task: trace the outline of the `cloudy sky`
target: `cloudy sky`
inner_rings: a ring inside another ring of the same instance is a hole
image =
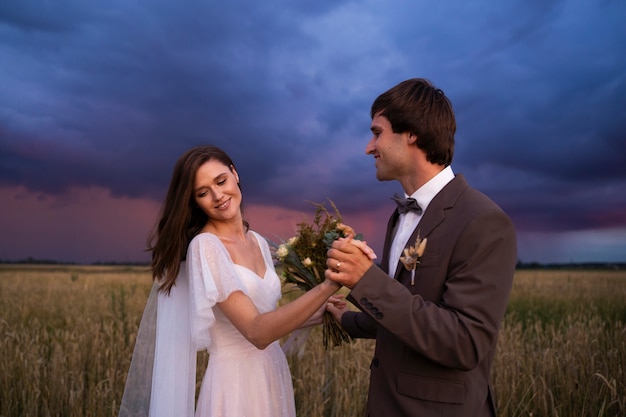
[[[300,221],[314,212],[308,201],[334,200],[345,218],[379,252],[387,218],[394,207],[389,197],[400,190],[398,183],[376,181],[373,158],[363,153],[369,138],[369,107],[376,96],[401,81],[413,77],[428,78],[452,100],[457,117],[457,140],[453,169],[503,207],[517,225],[520,260],[527,262],[626,262],[626,3],[622,0],[515,0],[503,2],[476,0],[467,2],[408,0],[281,0],[216,2],[207,0],[112,0],[97,2],[78,0],[2,0],[0,8],[0,261],[33,258],[75,262],[144,261],[146,238],[155,221],[176,159],[189,147],[212,143],[225,149],[235,159],[245,193],[246,215],[253,228],[273,240],[290,237]]]

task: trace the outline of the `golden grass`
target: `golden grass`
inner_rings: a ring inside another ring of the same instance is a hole
[[[0,270],[0,416],[116,416],[132,349],[137,325],[148,294],[149,284],[145,268],[93,267],[25,267],[3,266]]]
[[[500,416],[626,416],[626,308],[626,271],[517,271],[508,310],[500,335],[494,371],[494,383],[498,398]]]
[[[116,416],[133,347],[135,334],[151,285],[149,272],[142,267],[0,265],[0,416]],[[500,336],[493,375],[500,417],[535,416],[624,416],[626,410],[626,271],[517,271],[510,303]],[[322,349],[321,331],[314,329],[302,357],[289,357],[293,376],[298,416],[363,416],[373,341],[361,341],[326,352]],[[203,353],[200,363],[207,362]]]

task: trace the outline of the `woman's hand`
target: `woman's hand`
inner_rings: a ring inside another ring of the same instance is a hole
[[[350,243],[357,247],[371,260],[377,259],[377,255],[374,253],[373,249],[370,248],[365,241],[358,240],[354,239],[353,238],[350,242]]]
[[[337,309],[342,309],[346,307],[347,303],[343,299],[345,295],[337,294],[330,297],[327,301],[327,303],[322,305],[301,327],[302,328],[322,324],[323,320],[323,315],[327,310],[329,306],[331,306]]]

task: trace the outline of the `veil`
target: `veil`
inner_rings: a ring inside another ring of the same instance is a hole
[[[189,288],[185,262],[181,262],[179,273],[169,295],[158,291],[159,282],[154,283],[144,311],[138,332],[118,417],[193,417],[194,413],[196,366],[196,349],[191,339]]]

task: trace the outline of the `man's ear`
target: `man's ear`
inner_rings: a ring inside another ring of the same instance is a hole
[[[407,136],[407,140],[409,145],[413,145],[417,143],[417,136],[411,133],[408,133]]]
[[[235,165],[230,165],[230,167],[229,167],[231,171],[234,175],[236,179],[236,182],[239,183],[240,181],[239,176],[234,166]]]

